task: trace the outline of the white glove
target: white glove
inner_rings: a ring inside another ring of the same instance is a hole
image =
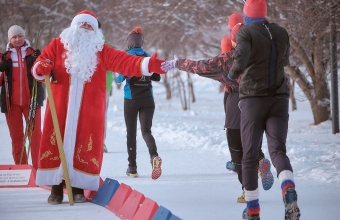
[[[176,68],[176,63],[177,59],[178,59],[176,55],[174,55],[174,60],[164,61],[166,62],[161,63],[161,68],[164,72],[168,72],[168,71]]]

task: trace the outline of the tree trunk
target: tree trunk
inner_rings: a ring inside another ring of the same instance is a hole
[[[164,86],[166,90],[166,100],[170,100],[172,97],[171,87],[169,83],[167,74],[164,74],[164,78],[163,76],[164,82]]]
[[[330,94],[327,81],[327,77],[323,60],[323,39],[317,35],[314,42],[314,49],[313,54],[314,54],[313,58],[314,70],[315,75],[312,77],[315,93],[313,99],[314,100],[310,100],[315,124],[317,125],[320,123],[330,119]]]
[[[289,65],[285,68],[286,70],[294,81],[297,82],[309,101],[311,105],[315,125],[330,119],[330,96],[329,89],[327,85],[327,79],[324,66],[323,59],[323,43],[322,45],[323,39],[315,36],[311,39],[314,43],[313,53],[312,56],[312,60],[310,60],[306,52],[302,46],[298,41],[293,38],[290,38],[290,42],[292,47],[299,56],[298,56],[300,60],[303,64],[306,69],[306,73],[302,73],[298,67]]]
[[[178,70],[174,76],[176,81],[177,87],[176,87],[178,91],[178,95],[179,95],[182,107],[183,110],[187,110],[188,108],[187,101],[186,92],[183,80],[182,79],[180,76],[180,72],[179,74]]]
[[[293,111],[297,110],[297,106],[294,92],[295,90],[295,81],[290,79],[290,76],[289,79],[290,83],[291,81],[290,86],[291,84],[290,93],[290,98],[292,106],[292,111]]]
[[[325,106],[322,104],[320,104],[319,100],[315,99],[311,100],[309,100],[311,105],[312,111],[313,112],[314,124],[317,125],[321,123],[322,122],[326,121],[330,119],[329,114],[330,111],[329,106]]]
[[[195,103],[196,100],[194,90],[194,86],[190,73],[187,73],[188,79],[188,84],[189,98],[189,100],[191,96],[191,102],[194,103]],[[189,102],[190,104],[190,99]]]
[[[329,95],[329,91],[328,88],[325,88],[321,85],[325,85],[320,82],[316,84],[318,84],[318,89],[316,89],[310,84],[306,78],[297,67],[294,67],[289,65],[285,67],[286,71],[288,72],[290,76],[299,86],[300,87],[310,103],[312,110],[314,120],[314,124],[317,125],[322,122],[329,120],[330,112],[330,106],[329,99],[324,100],[322,97]]]

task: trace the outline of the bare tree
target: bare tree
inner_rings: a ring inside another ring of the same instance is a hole
[[[297,83],[304,93],[310,103],[314,118],[314,124],[318,124],[322,122],[330,119],[330,94],[328,84],[328,78],[330,69],[329,58],[329,24],[331,19],[330,12],[332,6],[332,2],[324,1],[310,0],[294,2],[286,0],[284,1],[272,1],[269,8],[272,9],[269,14],[273,20],[278,20],[278,22],[288,29],[290,35],[291,53],[290,63],[285,69],[292,79]],[[339,6],[338,9],[337,19],[339,22]]]
[[[0,0],[0,5],[2,12],[0,19],[0,31],[5,34],[10,26],[17,24],[25,28],[28,40],[39,48],[45,47],[53,37],[58,37],[62,30],[69,26],[76,13],[82,10],[87,9],[94,11],[101,22],[107,40],[116,48],[122,50],[126,50],[126,35],[136,26],[142,27],[145,40],[143,48],[150,53],[157,52],[160,58],[171,59],[176,55],[181,58],[186,58],[196,60],[209,58],[220,53],[220,39],[229,33],[227,23],[229,15],[236,11],[242,12],[243,0],[230,1],[218,0],[127,0],[123,1],[113,0],[86,0],[78,1],[56,0]],[[335,23],[340,24],[340,1],[330,1],[308,0],[301,1],[277,0],[268,0],[268,20],[284,26],[290,34],[291,52],[290,65],[285,69],[292,79],[301,88],[311,105],[314,117],[314,124],[318,124],[330,118],[330,94],[328,86],[330,69],[329,48],[329,25],[331,18],[331,7],[335,8],[333,15]],[[165,99],[171,99],[173,94],[179,94],[174,90],[181,88],[171,84],[176,82],[176,74],[171,73],[161,77],[166,92]],[[186,77],[188,88],[185,89],[192,95],[187,96],[186,103],[195,102],[194,85],[190,77]],[[8,42],[7,37],[2,37],[0,41],[0,47],[3,51],[5,46]],[[39,28],[43,30],[39,42],[35,42]]]

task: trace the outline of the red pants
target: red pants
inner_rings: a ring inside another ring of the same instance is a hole
[[[15,164],[20,164],[20,160],[24,138],[24,124],[22,115],[24,115],[26,122],[28,117],[29,106],[12,105],[9,113],[5,114],[7,123],[12,141],[12,153]],[[35,169],[38,169],[39,154],[39,150],[41,137],[41,108],[37,107],[35,118],[34,128],[31,140],[31,144],[30,148],[31,152],[32,164]],[[25,146],[21,164],[27,164],[28,160],[26,150],[26,146]],[[29,131],[27,137],[29,138],[31,134]],[[29,142],[27,140],[26,145],[28,146]]]

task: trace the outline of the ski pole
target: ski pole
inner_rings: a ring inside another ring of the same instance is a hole
[[[38,105],[37,102],[37,82],[35,79],[33,82],[32,96],[34,97],[33,100],[33,108],[31,114],[31,119],[29,123],[29,143],[27,153],[27,159],[29,158],[31,145],[32,141],[32,136],[34,131],[35,125],[35,123],[36,109]],[[32,160],[33,162],[33,157]]]
[[[9,124],[9,130],[11,133],[12,129],[11,112],[11,101],[9,95],[9,90],[8,79],[5,71],[4,73],[3,71],[5,84],[6,102],[7,112]]]
[[[55,105],[53,96],[51,88],[49,76],[45,74],[45,80],[48,97],[54,128],[56,135],[57,143],[61,161],[62,163],[62,167],[68,196],[70,205],[74,205],[73,197],[72,193],[72,189],[70,184],[70,180],[65,156],[63,147],[63,143],[61,137],[60,129],[57,117]]]
[[[29,141],[29,142],[27,159],[28,161],[31,142],[32,135],[34,127],[35,120],[36,102],[37,88],[37,84],[36,80],[33,80],[32,92],[31,97],[30,105],[26,122],[26,124],[23,141],[21,154],[20,159],[20,164],[22,164],[22,161],[24,152],[26,145],[26,141],[28,134],[30,134]]]
[[[24,136],[22,147],[22,149],[20,159],[20,165],[22,162],[22,160],[24,152],[26,145],[26,140],[29,133],[29,143],[27,153],[27,162],[28,162],[31,144],[33,130],[34,130],[35,119],[35,115],[37,106],[37,100],[36,102],[37,96],[37,82],[34,78],[31,92],[31,98],[29,110],[28,115],[26,122],[26,126]],[[37,49],[40,37],[41,31],[43,27],[41,25],[37,33],[36,43],[35,41],[36,46],[35,49]],[[33,157],[32,160],[33,162]]]

